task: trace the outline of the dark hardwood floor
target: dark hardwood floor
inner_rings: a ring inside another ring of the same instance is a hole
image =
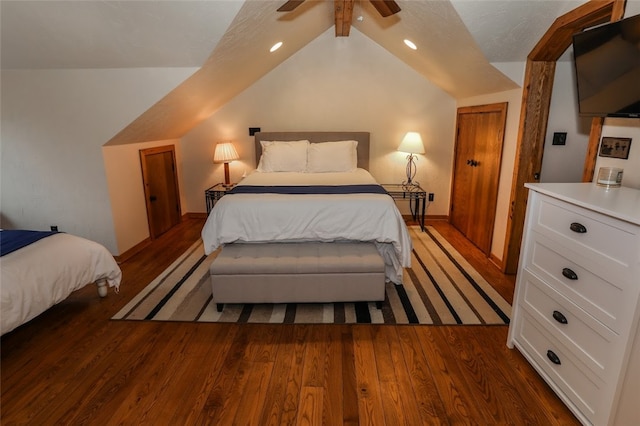
[[[120,292],[100,300],[93,285],[85,287],[29,323],[1,337],[1,424],[6,425],[86,424],[257,425],[307,424],[314,425],[366,424],[379,425],[471,424],[480,425],[570,425],[579,423],[517,351],[506,348],[507,326],[250,325],[110,321],[112,316],[198,238],[204,220],[186,219],[143,251],[121,265],[124,277]],[[514,278],[503,274],[446,222],[431,222],[511,303]]]

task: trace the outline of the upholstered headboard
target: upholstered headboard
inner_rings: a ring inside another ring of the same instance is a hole
[[[348,140],[355,140],[358,142],[357,149],[357,158],[358,168],[369,169],[369,152],[370,132],[303,132],[299,132],[259,132],[255,133],[255,142],[256,164],[258,164],[262,153],[262,146],[260,141],[277,141],[308,140],[313,143]]]

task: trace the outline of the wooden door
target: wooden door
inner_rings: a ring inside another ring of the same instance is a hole
[[[497,200],[499,177],[506,119],[507,103],[459,108],[457,113],[455,158],[450,213],[450,222],[487,255],[490,255]]]
[[[181,213],[174,145],[140,150],[143,180],[150,234],[153,240],[180,222]]]

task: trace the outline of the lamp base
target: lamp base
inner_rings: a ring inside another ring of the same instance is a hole
[[[417,172],[417,168],[415,162],[416,158],[413,154],[409,154],[407,157],[408,162],[407,163],[406,170],[407,180],[402,183],[403,187],[408,188],[414,187],[418,187],[419,183],[413,180]]]
[[[230,182],[229,164],[230,163],[226,162],[224,164],[224,169],[225,181],[222,185],[226,188],[233,186],[232,185]]]

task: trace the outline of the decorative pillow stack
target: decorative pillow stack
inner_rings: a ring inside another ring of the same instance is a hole
[[[262,149],[262,155],[257,170],[263,172],[305,172],[314,173],[337,172],[351,172],[357,169],[357,141],[353,140],[315,143],[310,143],[307,139],[298,141],[261,141]]]

